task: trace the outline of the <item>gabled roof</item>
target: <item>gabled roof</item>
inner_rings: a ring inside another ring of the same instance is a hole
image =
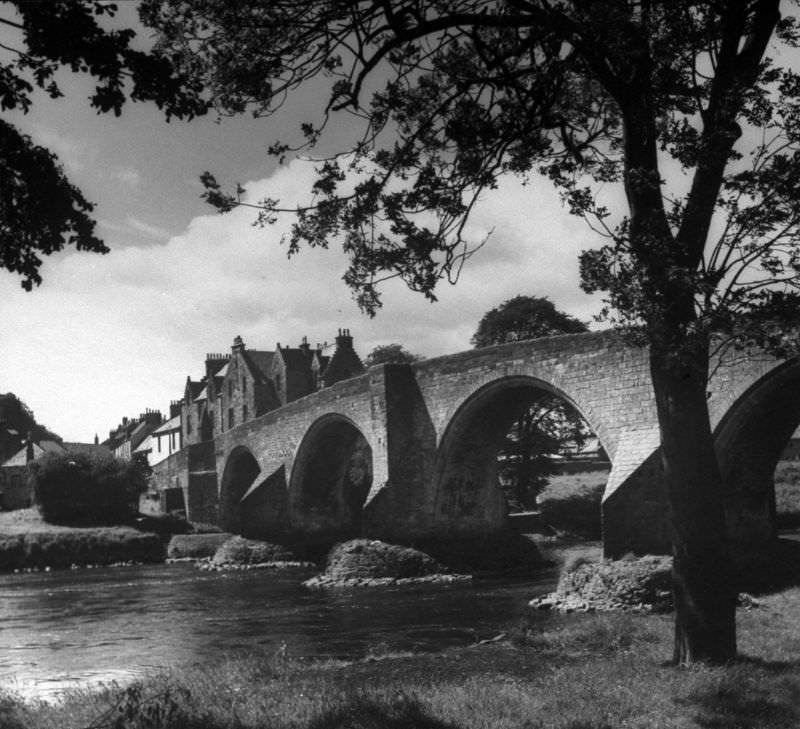
[[[245,350],[243,353],[245,362],[250,366],[253,375],[262,381],[269,379],[272,371],[273,363],[275,356],[275,352],[262,350]]]
[[[361,374],[365,371],[363,364],[355,351],[351,348],[347,348],[337,347],[322,375],[322,379],[327,387],[335,383],[355,376]]]
[[[27,444],[2,464],[2,467],[13,467],[26,466],[28,461],[27,456]],[[45,454],[46,452],[39,444],[33,443],[33,459],[37,458]]]
[[[208,390],[207,386],[202,389],[202,390],[198,395],[198,396],[194,398],[193,402],[199,402],[207,399],[208,395]]]
[[[172,431],[179,430],[181,426],[181,420],[180,416],[177,416],[167,421],[151,432],[154,435],[161,435],[168,432]]]
[[[316,364],[316,369],[320,372],[324,372],[330,361],[330,356],[320,354],[320,350],[317,350],[313,358],[312,363],[312,369]]]
[[[194,381],[187,377],[187,383],[186,385],[185,394],[188,394],[190,400],[196,399],[200,393],[204,390],[206,386],[204,380]]]
[[[298,348],[280,347],[278,351],[287,371],[293,371],[297,372],[308,371],[310,366],[311,358],[308,350]]]

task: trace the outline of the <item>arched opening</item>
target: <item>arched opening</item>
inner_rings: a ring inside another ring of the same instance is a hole
[[[344,416],[330,415],[316,422],[304,438],[294,463],[291,491],[291,514],[292,528],[308,539],[323,542],[331,542],[360,535],[362,510],[372,484],[372,451],[366,439],[357,427]]]
[[[729,536],[737,542],[764,542],[773,539],[781,526],[800,529],[800,464],[795,460],[800,450],[794,436],[800,424],[800,361],[796,360],[781,365],[750,387],[728,411],[715,430],[715,440],[725,491],[725,507]]]
[[[446,530],[458,532],[484,532],[506,527],[510,512],[512,526],[522,531],[563,531],[589,538],[600,538],[600,503],[610,465],[592,429],[574,404],[562,392],[534,378],[514,377],[496,381],[477,392],[456,412],[444,436],[437,456],[435,518]]]
[[[245,520],[245,510],[242,502],[248,491],[255,481],[261,470],[253,454],[246,447],[240,446],[231,451],[223,473],[221,488],[220,511],[220,525],[225,531],[235,534],[242,534]]]

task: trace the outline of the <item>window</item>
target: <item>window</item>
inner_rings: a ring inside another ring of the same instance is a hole
[[[186,425],[186,430],[187,434],[191,434],[192,432],[192,428],[191,415],[187,414]]]
[[[246,422],[248,418],[248,409],[246,403],[242,408],[242,422]]]
[[[245,378],[243,377],[241,381],[241,388],[242,394],[246,394],[246,385],[247,383]]]
[[[229,429],[234,427],[235,418],[234,414],[234,410],[233,408],[229,408],[228,413],[228,425]]]

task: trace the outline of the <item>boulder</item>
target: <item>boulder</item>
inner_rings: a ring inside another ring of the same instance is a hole
[[[356,539],[335,546],[328,555],[325,573],[303,583],[310,587],[355,586],[375,586],[391,584],[406,584],[414,582],[450,582],[469,579],[468,575],[452,575],[448,569],[428,554],[412,548],[390,544],[378,540]]]
[[[555,593],[533,599],[529,604],[540,609],[554,609],[565,611],[638,610],[652,612],[669,612],[672,608],[671,579],[671,558],[662,556],[646,556],[641,558],[596,562],[579,561],[563,571]]]
[[[299,559],[296,554],[283,545],[248,539],[239,536],[235,536],[227,539],[220,545],[208,563],[208,568],[213,569],[267,567],[282,567],[309,566],[309,563]]]

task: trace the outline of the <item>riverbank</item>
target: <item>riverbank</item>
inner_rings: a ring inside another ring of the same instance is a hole
[[[740,659],[730,666],[678,669],[664,664],[671,654],[672,616],[657,615],[603,614],[566,616],[547,622],[513,627],[506,638],[433,654],[383,654],[377,651],[358,661],[305,661],[292,658],[291,644],[270,655],[258,654],[239,660],[222,660],[207,668],[157,674],[129,688],[73,692],[59,705],[19,702],[8,696],[0,700],[0,723],[6,729],[61,729],[65,727],[111,727],[119,716],[127,716],[126,729],[142,729],[156,715],[161,729],[197,728],[376,729],[465,729],[474,727],[552,729],[607,729],[623,727],[792,729],[800,724],[800,630],[800,590],[796,588],[762,598],[760,608],[738,612]]]
[[[60,569],[78,566],[136,563],[151,563],[163,561],[165,555],[163,541],[157,534],[140,530],[129,526],[73,527],[54,525],[44,522],[36,509],[26,509],[10,512],[0,512],[0,572],[5,571]]]

